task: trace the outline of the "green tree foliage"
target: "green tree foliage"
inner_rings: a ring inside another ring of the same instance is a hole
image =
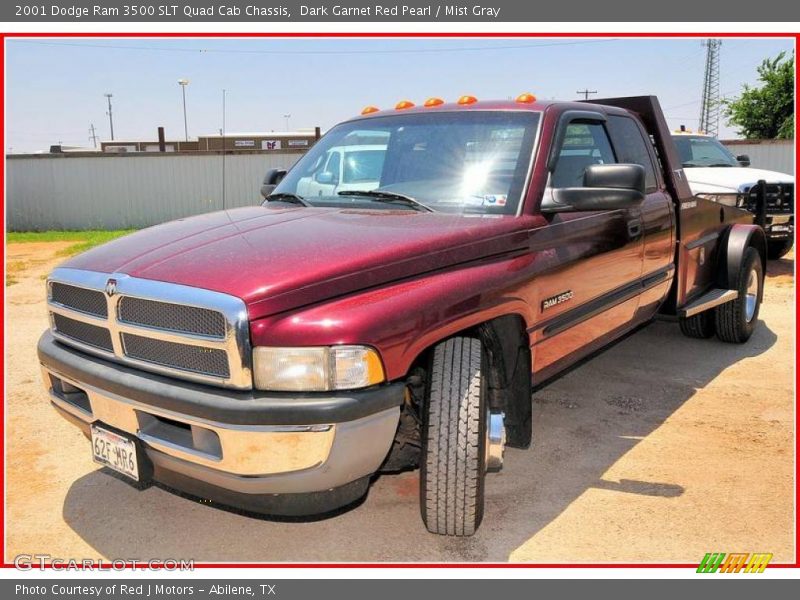
[[[745,86],[740,98],[730,101],[725,101],[725,111],[729,124],[737,127],[740,135],[748,139],[794,139],[794,53],[789,57],[783,52],[772,59],[765,59],[758,68],[760,87]]]

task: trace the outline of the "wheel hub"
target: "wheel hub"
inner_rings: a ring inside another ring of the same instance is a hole
[[[486,463],[485,467],[487,472],[495,472],[501,470],[503,466],[504,452],[506,441],[506,430],[504,424],[504,412],[493,412],[487,409],[486,430]]]
[[[757,270],[753,269],[749,272],[745,297],[745,315],[747,323],[751,322],[755,314],[758,301],[759,285]]]

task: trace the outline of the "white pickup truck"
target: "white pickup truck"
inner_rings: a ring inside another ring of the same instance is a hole
[[[749,167],[750,161],[746,155],[735,156],[715,138],[707,135],[680,131],[673,134],[673,139],[678,150],[684,171],[693,194],[720,202],[727,205],[747,208],[755,212],[756,203],[755,192],[757,182],[766,181],[766,218],[764,227],[767,234],[769,259],[777,259],[788,253],[794,242],[794,177],[788,174]]]

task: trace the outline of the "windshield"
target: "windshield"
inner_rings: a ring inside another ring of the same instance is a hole
[[[298,195],[312,206],[327,206],[387,209],[416,209],[415,201],[434,211],[488,214],[516,214],[526,181],[540,114],[526,111],[458,111],[390,115],[344,123],[331,130],[293,167],[273,193]]]
[[[734,155],[715,138],[700,136],[679,135],[673,136],[683,167],[736,167],[740,166]]]

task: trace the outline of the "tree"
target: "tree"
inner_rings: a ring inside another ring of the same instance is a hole
[[[789,58],[782,52],[773,59],[765,59],[758,68],[760,87],[751,87],[746,84],[740,97],[731,101],[724,101],[724,108],[729,124],[737,127],[739,134],[748,139],[794,139],[794,52]]]

